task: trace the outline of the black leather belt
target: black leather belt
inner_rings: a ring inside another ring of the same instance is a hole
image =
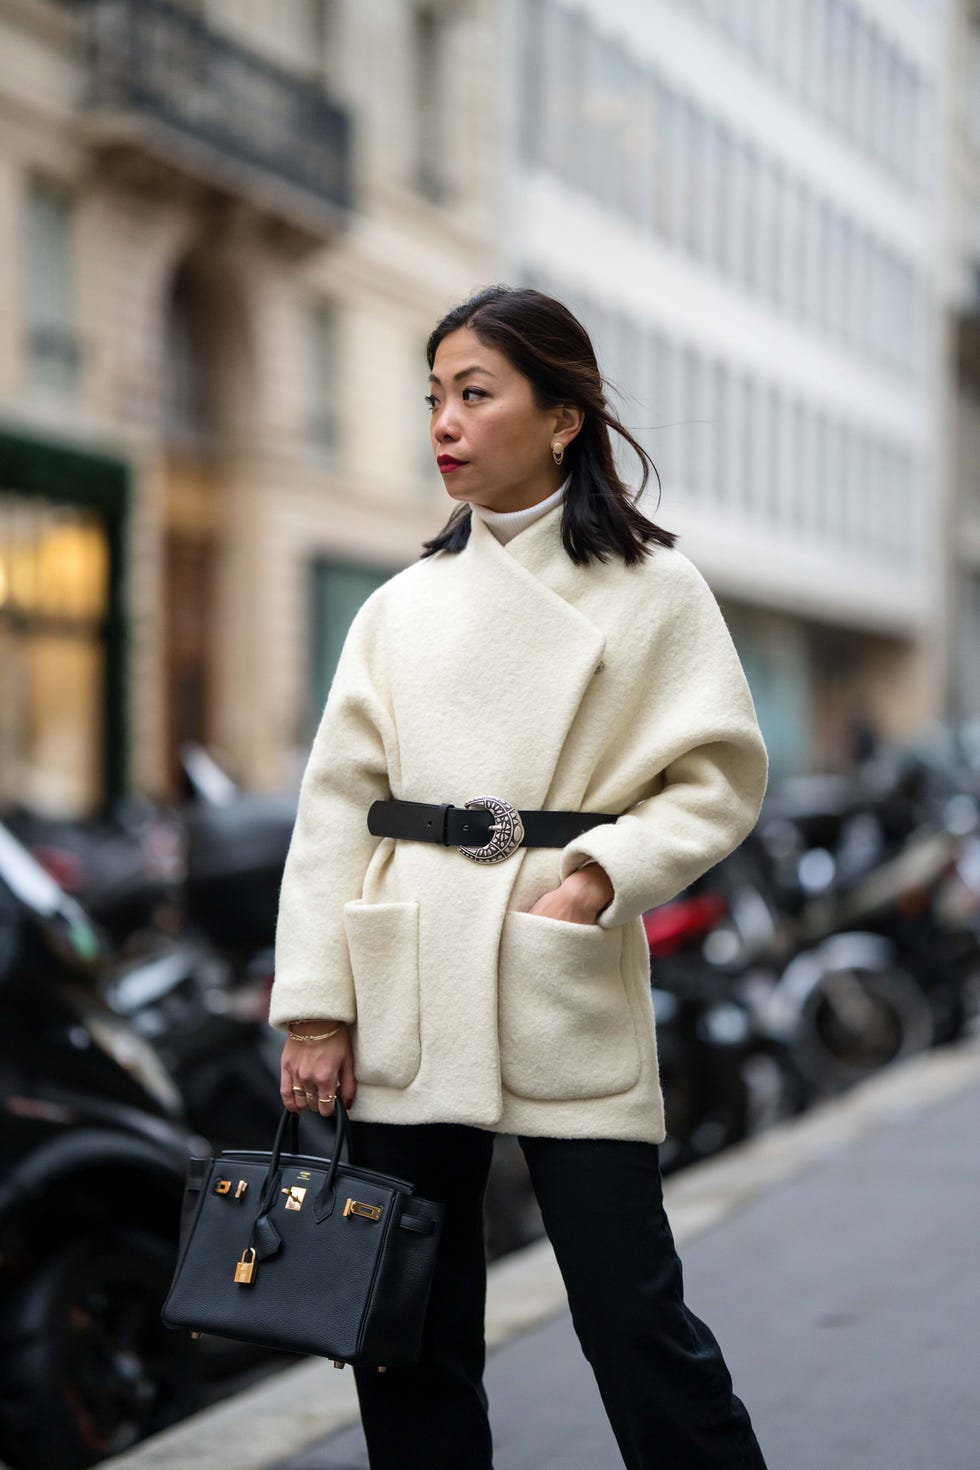
[[[491,863],[500,861],[522,846],[562,847],[595,825],[616,822],[618,814],[547,810],[518,811],[502,798],[484,796],[469,800],[460,808],[451,803],[433,804],[396,799],[374,801],[369,810],[367,824],[370,832],[375,835],[455,845],[460,852],[478,862]]]

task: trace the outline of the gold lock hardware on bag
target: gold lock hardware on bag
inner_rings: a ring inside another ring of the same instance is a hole
[[[383,1208],[348,1198],[343,1211],[344,1218],[356,1216],[374,1221],[379,1221]]]
[[[235,1284],[252,1284],[255,1267],[256,1253],[255,1247],[247,1247],[243,1252],[241,1259],[236,1264],[234,1279]],[[250,1254],[252,1259],[246,1262],[246,1257]]]
[[[231,1189],[231,1179],[220,1178],[216,1183],[213,1192],[218,1195],[225,1195],[229,1193]]]
[[[303,1187],[292,1186],[287,1188],[282,1188],[281,1193],[286,1195],[285,1208],[289,1210],[297,1211],[301,1210],[307,1189]]]

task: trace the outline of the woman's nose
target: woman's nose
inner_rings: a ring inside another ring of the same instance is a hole
[[[455,414],[449,405],[445,405],[435,416],[432,428],[433,437],[437,442],[454,441],[458,436],[458,425]]]

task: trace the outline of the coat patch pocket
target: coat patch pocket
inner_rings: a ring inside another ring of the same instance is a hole
[[[358,1082],[404,1088],[416,1077],[421,1061],[418,940],[419,910],[418,901],[375,903],[353,900],[344,904],[344,919],[356,994],[357,1020],[353,1035],[355,1072]]]
[[[535,1101],[597,1098],[625,1091],[636,1083],[640,1070],[640,1055],[633,1014],[622,971],[624,936],[622,925],[608,929],[511,910],[505,917],[501,938],[498,1001],[502,1081],[510,1092]]]

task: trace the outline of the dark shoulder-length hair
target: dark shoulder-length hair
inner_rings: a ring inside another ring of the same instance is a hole
[[[566,465],[571,477],[562,504],[561,535],[567,554],[577,564],[588,565],[594,557],[604,562],[611,554],[621,556],[628,566],[641,561],[654,545],[672,547],[677,537],[640,514],[634,502],[646,487],[651,468],[661,486],[659,474],[649,454],[611,411],[593,345],[585,328],[564,304],[539,290],[498,285],[485,288],[448,312],[430,334],[425,352],[431,369],[441,340],[458,328],[469,327],[483,344],[502,353],[531,384],[536,403],[542,409],[564,405],[579,407],[585,416],[580,431],[566,449]],[[423,543],[422,558],[441,550],[458,553],[467,543],[471,529],[471,506],[461,502],[437,536]],[[630,489],[617,474],[609,433],[617,433],[639,457],[643,473],[638,491]]]

